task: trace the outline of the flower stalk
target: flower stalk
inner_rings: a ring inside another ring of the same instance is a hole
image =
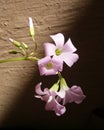
[[[10,62],[18,61],[29,60],[25,57],[18,57],[16,58],[11,58],[0,60],[0,63],[3,63]]]
[[[11,58],[0,60],[0,63],[12,62],[17,61],[21,61],[28,60],[32,61],[36,61],[40,60],[36,57],[19,57],[15,58]]]

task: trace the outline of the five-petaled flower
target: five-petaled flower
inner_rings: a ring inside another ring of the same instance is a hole
[[[58,59],[58,60],[53,57],[52,59],[50,56],[47,56],[43,58],[38,61],[38,64],[40,75],[54,75],[58,74],[59,71],[62,71],[63,67],[63,63],[62,60]]]
[[[68,40],[64,45],[65,40],[64,42],[64,37],[62,33],[57,33],[59,34],[49,36],[54,40],[55,44],[56,45],[49,43],[44,43],[45,52],[46,56],[52,56],[57,59],[57,58],[62,60],[63,61],[70,67],[77,61],[79,57],[78,54],[73,53],[77,50],[72,43],[70,37]]]

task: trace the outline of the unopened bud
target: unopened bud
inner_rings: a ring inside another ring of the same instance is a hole
[[[9,39],[15,46],[20,47],[21,45],[21,43],[10,38]]]
[[[27,49],[29,48],[27,44],[23,42],[22,43],[24,48]]]
[[[10,50],[9,53],[12,54],[16,54],[19,53],[15,50]]]
[[[35,33],[33,23],[33,21],[31,17],[29,17],[29,24],[30,30],[30,34],[32,37],[33,39],[35,35]]]

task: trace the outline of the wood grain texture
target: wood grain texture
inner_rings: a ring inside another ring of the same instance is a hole
[[[56,80],[56,76],[54,77],[40,77],[38,71],[36,63],[28,61],[17,62],[2,64],[0,64],[0,123],[1,127],[7,126],[16,127],[22,126],[27,127],[37,127],[39,123],[42,127],[57,128],[81,128],[85,127],[89,116],[93,109],[100,105],[104,105],[103,96],[104,89],[103,85],[103,80],[102,73],[103,75],[104,58],[103,54],[104,50],[104,25],[103,27],[104,19],[104,4],[103,0],[98,1],[96,0],[39,0],[0,0],[0,58],[2,59],[10,57],[8,50],[14,49],[8,40],[10,37],[16,40],[25,42],[29,45],[32,50],[33,44],[29,34],[28,21],[28,17],[32,17],[35,25],[36,33],[36,38],[38,45],[39,57],[43,57],[44,51],[42,46],[44,42],[53,42],[48,35],[54,34],[60,32],[64,34],[67,41],[68,36],[72,39],[73,43],[78,49],[77,53],[79,54],[80,58],[78,62],[70,70],[66,65],[63,74],[66,79],[70,85],[76,84],[80,85],[87,96],[86,100],[82,104],[78,105],[74,104],[67,106],[67,113],[60,118],[56,117],[54,113],[48,112],[44,110],[44,103],[34,98],[34,87],[38,82],[42,80],[45,87],[45,84],[50,85]],[[100,97],[102,94],[102,98]]]

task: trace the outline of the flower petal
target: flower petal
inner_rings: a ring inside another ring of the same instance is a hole
[[[83,94],[83,92],[79,86],[73,85],[75,86],[73,86],[68,90],[66,91],[66,95],[63,101],[63,105],[66,105],[64,104],[69,103],[74,102],[78,104],[82,102],[86,96]]]
[[[54,41],[56,45],[57,48],[62,48],[64,44],[64,35],[60,33],[54,35],[50,35],[50,36]]]
[[[55,109],[55,112],[57,116],[59,116],[63,115],[66,111],[66,110],[65,106],[59,104],[58,106],[57,104],[57,109]]]
[[[58,57],[59,56],[54,56],[52,59],[52,61],[54,64],[55,69],[61,72],[63,69],[63,60]]]
[[[76,62],[79,58],[78,54],[70,53],[71,52],[67,52],[62,54],[61,54],[60,58],[62,58],[65,63],[70,67]]]
[[[83,93],[82,89],[78,86],[75,85],[70,88],[71,93],[73,96],[73,98],[74,102],[78,104],[82,102],[85,98],[86,97]]]
[[[43,91],[41,90],[41,85],[43,84],[41,82],[36,85],[36,87],[35,87],[35,91],[38,95],[34,95],[34,97],[36,97],[36,98],[40,98],[41,100],[47,101],[49,97],[49,94],[48,93],[49,93],[49,91],[48,88],[46,88],[44,89],[45,91]],[[47,90],[47,91],[46,91]]]
[[[50,72],[49,75],[47,72],[49,71],[47,70],[45,65],[49,62],[51,61],[51,57],[49,56],[47,56],[43,58],[38,61],[38,66],[40,74],[40,75],[44,75],[48,74],[49,76]],[[54,73],[52,70],[52,75]]]
[[[45,67],[41,65],[37,68],[39,68],[39,71],[41,76],[44,75],[45,75],[46,71],[47,71]]]
[[[63,106],[56,101],[51,95],[47,103],[46,104],[45,108],[46,110],[50,110],[55,111],[56,115],[59,116],[60,116],[65,113],[66,109],[65,106]]]
[[[51,94],[50,90],[47,88],[45,88],[43,92],[41,89],[42,82],[41,84],[41,82],[37,84],[35,88],[35,92],[39,95],[34,95],[34,97],[39,98],[42,100],[47,102],[49,98],[49,97]],[[54,93],[54,95],[55,95],[55,94]]]
[[[44,66],[46,64],[51,60],[50,56],[47,56],[43,58],[38,61],[38,65]]]
[[[58,92],[57,91],[57,95],[61,98],[64,98],[65,96],[65,91],[66,90],[62,89]]]
[[[35,92],[40,95],[44,95],[44,93],[41,89],[42,82],[41,84],[41,82],[37,84],[35,88]]]
[[[71,39],[69,38],[68,40],[63,47],[63,52],[72,52],[72,53],[76,51],[77,50],[73,44],[72,43]]]
[[[55,55],[56,46],[54,44],[50,43],[44,43],[45,55],[47,56],[51,56]]]
[[[47,68],[44,72],[44,75],[48,76],[49,75],[54,75],[59,74],[57,73],[59,72],[54,69],[47,70]]]

